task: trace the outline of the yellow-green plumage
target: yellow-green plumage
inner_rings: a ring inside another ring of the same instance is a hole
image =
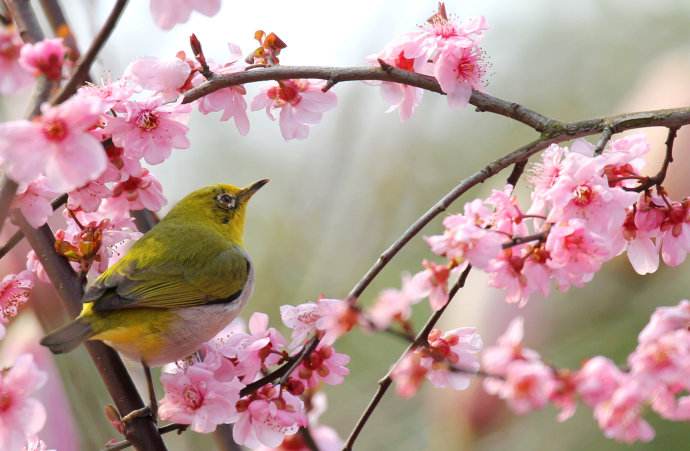
[[[84,306],[80,316],[68,325],[44,338],[42,343],[55,352],[67,352],[85,339],[102,340],[126,355],[141,360],[150,366],[163,364],[189,355],[218,332],[236,316],[247,301],[251,291],[253,270],[248,256],[243,248],[243,234],[246,205],[252,194],[268,181],[262,180],[245,189],[227,185],[213,185],[193,192],[178,203],[163,220],[136,242],[122,259],[98,277],[83,296]]]

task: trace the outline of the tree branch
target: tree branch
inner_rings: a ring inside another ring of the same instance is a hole
[[[55,239],[49,227],[45,225],[37,229],[32,228],[18,210],[14,211],[14,219],[35,251],[38,258],[55,288],[66,310],[73,316],[77,316],[81,310],[83,289],[80,277],[74,272],[66,259],[55,252],[54,247]],[[145,407],[125,367],[116,352],[101,342],[94,341],[84,343],[120,413],[124,414]],[[166,448],[151,417],[142,417],[134,419],[126,429],[125,433],[128,440],[139,450],[165,451]]]
[[[327,80],[331,86],[335,83],[347,81],[385,81],[396,82],[413,86],[430,91],[443,94],[442,90],[436,79],[430,76],[398,69],[389,66],[384,68],[367,66],[357,67],[284,66],[273,66],[247,71],[225,74],[214,74],[213,78],[186,92],[182,103],[189,103],[217,90],[236,85],[264,81],[292,79],[318,79]],[[511,118],[529,126],[539,132],[543,132],[561,123],[540,114],[516,103],[503,100],[475,90],[469,102],[476,107],[478,111],[490,112]]]
[[[393,382],[391,375],[395,368],[400,364],[407,354],[424,343],[432,330],[460,288],[463,287],[471,270],[471,266],[468,266],[461,275],[449,292],[448,301],[442,308],[432,314],[421,331],[418,334],[415,339],[400,356],[395,364],[391,367],[387,373],[378,383],[378,388],[367,407],[357,422],[346,442],[343,451],[351,451],[357,438]]]
[[[52,104],[58,104],[66,100],[75,93],[78,88],[89,76],[89,71],[98,54],[112,33],[127,4],[127,0],[117,0],[110,14],[91,44],[88,50],[80,60],[75,71],[61,90],[51,101]]]
[[[652,177],[648,177],[642,180],[639,186],[632,188],[622,188],[628,191],[641,192],[645,191],[655,186],[660,187],[666,177],[669,165],[673,160],[673,148],[679,127],[669,127],[667,138],[665,143],[666,149],[665,157],[661,167],[658,173]]]

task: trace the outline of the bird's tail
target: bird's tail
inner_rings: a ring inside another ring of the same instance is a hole
[[[94,335],[92,328],[84,318],[78,318],[44,337],[41,341],[41,345],[48,347],[54,354],[58,354],[71,351],[84,341]]]

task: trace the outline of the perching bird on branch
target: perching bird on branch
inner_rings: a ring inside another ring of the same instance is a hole
[[[247,204],[253,194],[269,181],[264,178],[245,188],[221,184],[205,187],[186,196],[155,226],[134,244],[124,257],[99,276],[84,294],[81,314],[70,323],[46,336],[41,343],[56,354],[70,351],[86,340],[101,340],[126,356],[142,362],[148,379],[153,413],[155,419],[156,401],[151,382],[149,366],[158,366],[184,358],[195,352],[236,317],[247,302],[252,292],[254,271],[248,255],[243,247],[243,234]]]

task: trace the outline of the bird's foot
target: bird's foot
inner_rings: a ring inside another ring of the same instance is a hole
[[[157,408],[153,408],[149,406],[145,406],[145,407],[138,409],[132,411],[122,417],[120,421],[126,426],[130,424],[134,420],[138,418],[142,418],[151,417],[155,424],[158,420],[157,413]]]

